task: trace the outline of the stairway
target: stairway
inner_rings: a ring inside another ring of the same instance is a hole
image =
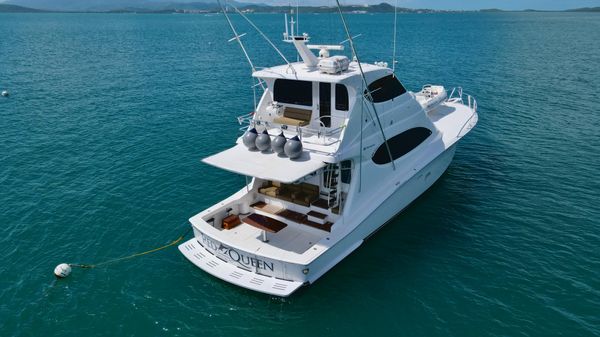
[[[328,203],[329,208],[333,208],[338,206],[339,202],[339,189],[340,169],[338,163],[328,164],[324,171],[324,178],[325,196]]]

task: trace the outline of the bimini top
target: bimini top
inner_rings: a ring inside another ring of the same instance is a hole
[[[305,176],[320,169],[326,165],[321,158],[305,150],[300,158],[292,160],[287,157],[281,157],[274,153],[264,153],[257,151],[250,151],[242,144],[238,144],[229,149],[203,159],[204,163],[232,172],[240,174],[269,180],[273,180],[285,183],[292,183]]]

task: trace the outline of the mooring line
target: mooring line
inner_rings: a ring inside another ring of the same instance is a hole
[[[163,246],[146,251],[138,253],[101,262],[93,264],[79,264],[69,263],[68,266],[85,269],[90,269],[109,264],[114,263],[121,261],[126,260],[145,255],[159,251],[180,243],[187,235],[192,229],[192,227],[189,227],[184,234],[180,236],[175,240]]]

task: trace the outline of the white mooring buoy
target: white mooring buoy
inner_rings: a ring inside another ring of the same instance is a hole
[[[1,92],[1,94],[3,97],[7,97],[9,96],[9,92],[6,90],[5,90]]]
[[[57,278],[65,278],[69,276],[72,270],[71,266],[70,265],[66,263],[62,263],[62,264],[57,265],[54,270],[54,273]]]

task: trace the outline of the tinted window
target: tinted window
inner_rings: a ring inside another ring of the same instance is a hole
[[[312,106],[313,102],[312,91],[312,82],[282,79],[276,79],[274,86],[274,100],[281,103],[295,104],[298,105]]]
[[[349,98],[347,89],[345,85],[340,84],[336,84],[335,91],[335,106],[336,110],[341,111],[348,111],[349,107]]]
[[[331,126],[331,83],[321,82],[319,84],[319,110],[320,120],[326,128]]]
[[[346,160],[341,162],[341,179],[342,183],[350,184],[351,180],[351,169],[352,163],[350,160]]]
[[[371,83],[368,87],[375,103],[384,102],[392,99],[401,95],[407,91],[403,86],[393,74],[390,74]],[[365,96],[367,93],[365,90]]]
[[[388,139],[388,142],[393,160],[395,160],[410,152],[419,145],[432,134],[431,130],[423,127],[417,127],[403,132],[393,137]],[[372,158],[375,163],[380,165],[390,163],[390,159],[384,142],[378,148]]]

